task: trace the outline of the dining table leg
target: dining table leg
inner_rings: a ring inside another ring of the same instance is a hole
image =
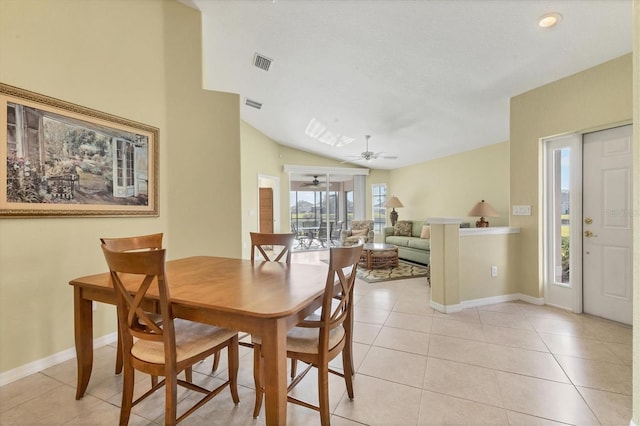
[[[264,363],[264,376],[266,423],[268,425],[286,425],[286,419],[287,398],[286,347],[286,319],[280,318],[281,319],[265,320],[263,324],[262,343],[262,348]]]
[[[74,318],[75,340],[77,363],[77,380],[76,399],[82,399],[87,388],[92,369],[93,357],[93,322],[92,301],[88,299],[83,298],[81,288],[77,286],[74,289]]]

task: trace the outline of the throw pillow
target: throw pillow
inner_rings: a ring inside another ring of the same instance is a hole
[[[394,236],[411,236],[412,228],[412,221],[398,221],[394,227]]]
[[[420,237],[422,239],[430,239],[430,226],[428,225],[423,225]]]
[[[362,236],[366,237],[369,231],[368,232],[368,228],[364,228],[364,229],[353,229],[351,235],[354,236],[358,237]]]

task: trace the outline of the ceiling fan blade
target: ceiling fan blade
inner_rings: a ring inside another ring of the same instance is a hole
[[[369,150],[368,146],[370,135],[365,135],[366,145],[366,151],[360,153],[360,156],[346,156],[346,158],[354,158],[354,160],[345,160],[340,163],[365,161],[366,162],[370,162],[379,159],[397,159],[397,156],[383,156],[384,152],[378,152],[376,153]]]

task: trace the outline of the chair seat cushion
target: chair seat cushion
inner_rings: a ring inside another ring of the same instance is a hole
[[[362,237],[356,236],[351,236],[346,238],[345,238],[343,243],[345,246],[349,246],[354,245],[359,243]]]
[[[287,351],[302,353],[317,354],[319,342],[318,343],[319,328],[295,327],[287,333]],[[340,326],[332,330],[329,334],[329,349],[330,349],[338,345],[345,335],[344,327]],[[252,336],[252,341],[257,344],[261,344],[261,336]]]
[[[175,319],[174,324],[176,340],[176,346],[177,362],[190,358],[198,354],[206,351],[220,344],[236,335],[237,331],[230,330],[205,324],[179,319]],[[164,346],[163,342],[156,342],[144,340],[137,340],[134,344],[131,352],[133,356],[141,360],[152,363],[161,364],[165,364],[164,353]]]

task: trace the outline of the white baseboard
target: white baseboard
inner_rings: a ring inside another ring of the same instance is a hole
[[[520,294],[510,294],[508,295],[503,295],[484,298],[469,300],[461,302],[463,309],[474,307],[490,305],[494,304],[520,300]]]
[[[543,297],[542,298],[538,298],[523,294],[519,293],[519,300],[520,300],[536,305],[545,305],[545,301]]]
[[[463,308],[461,304],[451,305],[443,305],[438,303],[431,300],[430,303],[430,307],[441,313],[449,313],[460,312]]]
[[[637,426],[633,420],[632,418],[630,421],[630,426]]]
[[[76,356],[75,348],[70,348],[44,358],[29,363],[8,371],[0,373],[0,387],[48,368],[65,361],[75,358]],[[117,338],[117,331],[94,340],[94,349],[115,342]]]
[[[537,298],[520,293],[515,293],[513,294],[503,295],[477,299],[467,300],[455,305],[443,305],[430,300],[430,307],[442,313],[449,313],[458,312],[464,309],[489,305],[519,300],[536,305],[544,305],[544,298]]]

